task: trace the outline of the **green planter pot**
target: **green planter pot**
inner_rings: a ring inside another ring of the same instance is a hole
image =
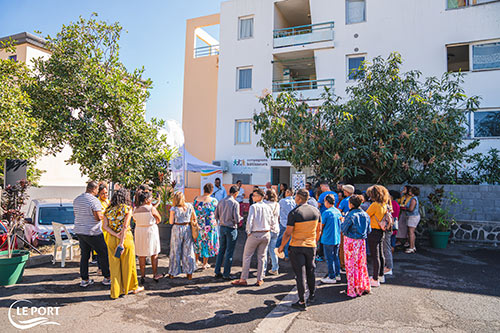
[[[24,270],[25,265],[29,257],[29,251],[23,250],[14,250],[12,253],[12,258],[8,258],[8,251],[0,251],[0,286],[6,286],[13,285],[17,283],[21,280]]]
[[[434,248],[441,249],[445,249],[447,246],[449,237],[451,232],[450,231],[442,232],[434,231],[430,231],[431,246]]]

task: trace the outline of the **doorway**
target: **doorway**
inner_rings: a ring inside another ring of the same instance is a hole
[[[272,185],[278,185],[282,183],[284,183],[288,185],[290,185],[290,167],[271,167],[271,181]]]

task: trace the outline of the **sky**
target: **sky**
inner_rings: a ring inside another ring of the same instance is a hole
[[[120,58],[129,71],[145,66],[144,77],[152,79],[153,87],[147,105],[147,118],[174,119],[181,123],[182,113],[183,81],[184,65],[186,19],[219,13],[221,0],[108,0],[0,0],[0,37],[26,32],[42,31],[42,36],[50,35],[54,37],[64,24],[76,21],[81,16],[88,19],[93,12],[98,13],[98,19],[111,23],[118,21],[125,30],[120,39]]]

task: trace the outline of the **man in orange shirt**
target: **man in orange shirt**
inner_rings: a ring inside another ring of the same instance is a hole
[[[309,197],[308,190],[301,189],[296,192],[295,200],[297,207],[292,210],[288,216],[287,228],[284,234],[282,244],[279,248],[278,252],[283,253],[285,244],[287,244],[289,239],[291,238],[289,249],[289,256],[296,278],[299,301],[293,304],[292,307],[302,310],[306,310],[305,293],[305,288],[303,268],[305,268],[307,283],[309,290],[309,294],[308,303],[313,302],[315,298],[315,264],[314,260],[316,253],[316,249],[321,233],[321,216],[318,209],[310,205],[306,204]]]

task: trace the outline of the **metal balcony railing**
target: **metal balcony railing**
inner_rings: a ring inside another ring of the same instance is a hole
[[[311,43],[332,40],[333,40],[334,34],[333,36],[334,22],[332,21],[323,23],[299,26],[281,29],[276,29],[273,31],[274,43],[274,48],[280,47],[298,45]]]
[[[204,57],[208,56],[219,55],[220,45],[219,44],[215,45],[212,45],[194,48],[194,56],[195,58]]]
[[[273,92],[280,92],[289,90],[294,91],[306,90],[321,89],[324,87],[333,88],[335,81],[334,79],[324,79],[322,80],[317,80],[297,81],[283,82],[282,80],[274,81],[273,84]]]

